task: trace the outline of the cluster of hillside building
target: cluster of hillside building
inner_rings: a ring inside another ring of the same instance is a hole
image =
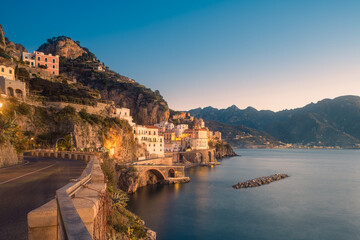
[[[128,108],[116,108],[112,115],[119,118],[127,121],[132,127],[136,142],[146,147],[150,158],[155,157],[162,157],[167,153],[179,152],[193,150],[204,150],[209,148],[208,142],[212,139],[221,139],[221,132],[214,133],[205,127],[205,122],[201,119],[197,119],[191,116],[187,113],[182,112],[174,115],[173,117],[175,124],[164,121],[153,125],[139,125],[135,124]],[[15,79],[15,72],[14,68],[10,66],[0,65],[0,93],[7,96],[21,98],[26,97],[26,83]],[[23,52],[22,57],[22,61],[26,62],[31,67],[36,68],[40,68],[49,72],[55,76],[59,74],[59,56],[47,55],[42,52],[35,51],[32,53]]]
[[[126,108],[116,108],[116,116],[128,122],[132,128],[136,142],[146,147],[150,158],[157,157],[163,157],[167,153],[182,152],[192,150],[204,150],[209,149],[209,140],[216,139],[221,140],[221,132],[215,131],[214,133],[205,127],[205,122],[201,119],[198,120],[191,116],[187,113],[183,113],[179,116],[175,115],[175,118],[183,121],[190,120],[192,126],[190,129],[189,124],[176,124],[165,121],[152,125],[138,125],[133,122],[133,119],[130,114],[130,110]]]
[[[4,96],[16,97],[21,99],[26,96],[26,84],[23,82],[15,78],[15,68],[12,66],[0,64],[0,94]],[[34,51],[33,53],[23,52],[22,55],[22,61],[26,62],[31,67],[36,68],[40,68],[45,71],[46,71],[55,76],[59,75],[59,55],[54,56],[50,54],[45,54],[42,52]]]
[[[42,52],[34,51],[33,53],[23,52],[22,55],[22,61],[23,61],[29,64],[29,66],[34,67],[42,68],[42,69],[47,71],[54,75],[59,75],[59,56],[57,55],[53,56],[52,54],[45,54]]]

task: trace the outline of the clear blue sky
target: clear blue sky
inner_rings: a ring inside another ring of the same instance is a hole
[[[89,48],[102,61],[112,69],[134,79],[152,89],[160,91],[173,109],[184,110],[199,107],[212,106],[222,108],[234,104],[241,108],[252,106],[258,109],[266,109],[277,110],[300,107],[310,102],[347,94],[360,95],[360,1],[336,0],[221,0],[112,1],[7,1],[0,16],[0,22],[10,40],[22,44],[31,52],[52,36],[65,35],[80,41],[82,45]]]

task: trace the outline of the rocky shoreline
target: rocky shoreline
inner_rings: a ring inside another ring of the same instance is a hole
[[[263,185],[268,184],[274,181],[276,181],[289,177],[289,175],[285,174],[280,174],[278,173],[273,175],[261,177],[245,181],[246,182],[240,182],[232,186],[232,187],[236,189],[245,188],[257,187]]]

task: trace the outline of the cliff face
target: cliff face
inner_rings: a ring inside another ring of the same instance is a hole
[[[62,36],[56,38],[48,39],[48,42],[42,45],[38,48],[38,50],[47,54],[51,53],[51,54],[60,56],[71,59],[75,59],[87,52],[82,48],[78,45],[80,44],[76,42],[67,37]]]
[[[8,166],[11,165],[18,164],[22,162],[22,157],[20,157],[13,146],[8,142],[7,142],[3,144],[0,144],[0,167]]]
[[[0,48],[2,51],[3,52],[11,57],[16,58],[14,59],[20,60],[22,52],[26,52],[27,51],[24,46],[23,46],[20,44],[16,44],[10,41],[5,37],[5,33],[1,25],[0,26]]]
[[[215,146],[216,150],[216,158],[219,159],[228,157],[237,156],[237,154],[236,154],[231,146],[231,145],[224,141],[220,140],[219,142],[219,140],[215,142],[210,142],[209,145],[213,147]]]
[[[143,90],[134,86],[133,89],[129,88],[124,91],[120,86],[116,88],[116,85],[120,85],[122,83],[117,83],[119,84],[114,84],[114,88],[110,87],[100,90],[101,95],[106,99],[114,101],[118,106],[129,108],[134,118],[135,122],[142,124],[154,124],[163,121],[167,121],[170,115],[170,111],[168,107],[166,102],[162,100],[150,100],[148,96],[141,91],[146,91],[146,89]],[[97,88],[97,85],[95,81],[94,87]],[[130,86],[135,84],[130,83],[129,86]]]
[[[5,38],[5,34],[3,30],[1,23],[0,26],[0,47],[1,49],[5,49],[6,45]]]

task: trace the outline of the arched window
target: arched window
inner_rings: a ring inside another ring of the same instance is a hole
[[[13,88],[9,87],[7,89],[7,95],[14,97],[14,92]]]

